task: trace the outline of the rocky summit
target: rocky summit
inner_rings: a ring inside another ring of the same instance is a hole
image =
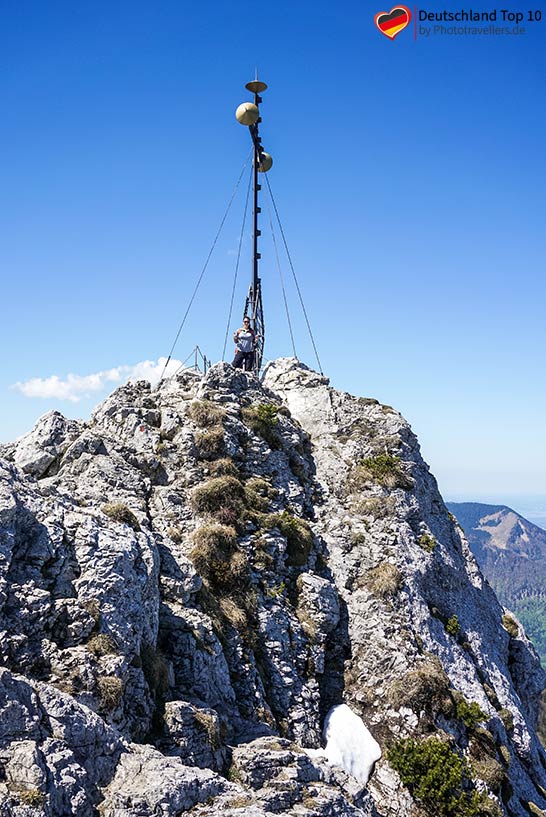
[[[55,411],[43,416],[31,433],[0,451],[0,817],[143,817],[300,815],[304,817],[540,816],[546,808],[546,755],[535,734],[538,700],[546,680],[536,654],[517,619],[500,605],[473,558],[461,528],[447,510],[407,422],[391,407],[334,390],[327,379],[290,358],[269,363],[262,381],[220,362],[204,376],[185,370],[154,388],[144,381],[118,388],[86,422],[68,420]]]

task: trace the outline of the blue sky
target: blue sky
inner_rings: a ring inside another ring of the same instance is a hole
[[[8,441],[26,431],[50,407],[85,418],[114,383],[76,403],[54,397],[28,398],[11,386],[36,378],[85,376],[166,356],[250,145],[248,135],[233,116],[256,65],[269,87],[262,106],[264,146],[275,158],[270,178],[315,333],[323,368],[334,386],[392,404],[410,420],[445,497],[503,498],[520,494],[546,494],[545,372],[545,53],[546,22],[527,24],[523,36],[433,36],[414,40],[411,26],[391,42],[374,28],[373,16],[390,4],[279,2],[268,8],[244,2],[188,4],[181,2],[6,2],[2,5],[0,99],[2,104],[0,210],[3,283],[0,440]],[[242,187],[175,353],[182,360],[197,342],[214,361],[221,356],[244,197]],[[262,270],[270,358],[291,353],[265,207]],[[289,291],[299,356],[312,366],[314,361],[292,286]],[[236,302],[241,306],[248,282],[250,241],[246,235]],[[434,12],[445,5],[429,2],[421,7]],[[471,4],[474,9],[493,10],[493,3]]]

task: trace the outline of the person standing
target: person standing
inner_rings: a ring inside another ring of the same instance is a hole
[[[252,371],[254,363],[254,353],[257,338],[256,334],[250,325],[250,320],[247,315],[243,317],[243,327],[235,331],[233,338],[236,346],[234,359],[232,365],[236,368],[241,368],[246,371]]]

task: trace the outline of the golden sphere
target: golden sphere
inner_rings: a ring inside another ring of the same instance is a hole
[[[258,166],[258,172],[264,173],[269,171],[271,169],[273,162],[271,155],[263,151],[260,156],[260,160]]]
[[[238,122],[246,126],[250,126],[256,123],[259,117],[259,108],[253,103],[245,102],[237,107],[235,114]]]

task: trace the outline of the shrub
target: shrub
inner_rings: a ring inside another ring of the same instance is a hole
[[[100,703],[103,709],[109,712],[114,711],[121,702],[123,691],[123,683],[117,676],[102,676],[97,679],[97,686]]]
[[[137,532],[141,530],[139,523],[136,517],[125,504],[112,502],[106,504],[102,507],[102,511],[113,520],[117,522],[129,525],[133,530]]]
[[[381,453],[361,460],[353,470],[349,481],[350,487],[354,490],[360,490],[367,484],[374,482],[390,489],[401,488],[408,490],[413,487],[413,481],[404,471],[402,467],[400,457],[387,453]]]
[[[448,634],[454,637],[458,636],[461,630],[457,615],[452,615],[445,624],[445,629]]]
[[[511,638],[517,638],[519,634],[519,627],[516,621],[513,616],[507,613],[502,616],[502,625],[508,633]]]
[[[447,742],[436,737],[420,742],[411,738],[399,740],[387,751],[387,759],[415,798],[420,802],[427,814],[437,817],[482,817],[486,814],[501,814],[497,807],[483,794],[473,791],[468,791],[470,784],[469,770],[466,761],[453,750]]]
[[[420,546],[425,550],[431,552],[435,549],[437,542],[434,536],[427,534],[422,534],[417,541]]]
[[[409,671],[401,678],[393,682],[388,691],[388,700],[393,707],[398,709],[403,706],[409,707],[417,713],[423,710],[435,714],[450,708],[451,702],[449,691],[450,687],[449,680],[438,659],[431,658],[421,664],[417,669]]]
[[[398,592],[403,583],[403,578],[399,569],[394,565],[388,562],[387,561],[370,570],[364,578],[364,582],[371,592],[382,598],[393,596]]]
[[[106,634],[101,633],[92,637],[87,644],[88,650],[96,656],[101,657],[108,654],[115,654],[119,652],[118,646],[112,637]]]
[[[218,459],[221,455],[225,453],[225,444],[224,431],[221,426],[214,426],[195,434],[195,441],[199,459],[210,460]]]
[[[243,509],[243,503],[244,491],[242,483],[233,476],[220,476],[213,478],[194,489],[192,496],[192,504],[195,511],[202,514],[216,515],[223,510],[231,511],[235,514],[235,518],[239,517]]]
[[[472,729],[479,723],[488,719],[488,715],[482,710],[477,702],[468,702],[461,693],[455,693],[454,696],[455,701],[456,717],[464,723],[467,728]]]
[[[271,403],[263,403],[256,406],[244,407],[241,412],[243,420],[252,430],[263,438],[273,450],[280,448],[280,438],[277,430],[279,407]]]
[[[219,406],[208,400],[193,400],[188,409],[188,415],[195,424],[202,427],[207,427],[217,425],[225,415],[225,411]]]
[[[151,693],[155,697],[162,695],[168,690],[170,685],[169,678],[169,669],[165,657],[155,646],[143,641],[140,651],[140,656],[143,673]]]
[[[270,527],[277,527],[282,535],[287,540],[287,564],[291,566],[305,566],[312,548],[313,540],[312,533],[308,523],[301,519],[294,517],[286,511],[281,512],[283,513],[275,514],[268,518],[266,524]]]

